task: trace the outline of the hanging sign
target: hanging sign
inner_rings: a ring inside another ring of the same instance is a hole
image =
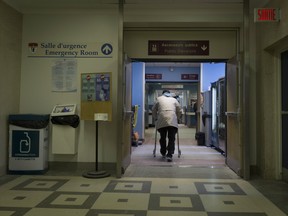
[[[149,40],[148,43],[148,55],[174,55],[178,56],[179,55],[183,56],[184,55],[209,55],[209,40],[158,40]]]
[[[181,80],[191,80],[198,81],[198,74],[181,74]]]
[[[156,79],[161,80],[162,78],[162,74],[145,74],[145,79]]]

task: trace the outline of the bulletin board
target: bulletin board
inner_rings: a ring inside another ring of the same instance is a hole
[[[107,121],[112,121],[112,76],[111,72],[105,72],[101,73],[85,73],[81,74],[81,120],[95,120],[95,114],[100,113],[107,114],[108,116]]]

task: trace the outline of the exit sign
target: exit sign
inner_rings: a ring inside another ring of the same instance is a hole
[[[254,11],[254,22],[276,22],[280,21],[280,9],[278,8],[255,8]]]

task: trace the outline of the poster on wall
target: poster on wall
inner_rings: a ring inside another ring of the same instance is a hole
[[[110,74],[96,74],[96,84],[95,88],[96,92],[96,101],[109,101],[110,99]]]
[[[61,59],[63,60],[58,60],[54,61],[52,68],[52,91],[55,92],[73,92],[77,91],[76,79],[77,75],[77,60],[73,59],[71,60]]]
[[[81,101],[93,101],[93,100],[95,97],[95,74],[82,74],[81,77]]]
[[[110,101],[110,85],[111,77],[110,73],[93,73],[89,74],[82,74],[81,80],[82,84],[81,99],[83,101]]]
[[[110,72],[102,73],[89,73],[81,74],[81,120],[95,120],[95,116],[102,115],[107,116],[107,120],[110,121],[112,120],[112,102],[111,98],[112,86],[111,81],[112,83],[112,76]]]

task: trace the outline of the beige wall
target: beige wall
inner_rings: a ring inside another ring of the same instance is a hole
[[[269,2],[266,7],[280,8],[282,16],[280,23],[255,23],[256,35],[257,41],[256,45],[257,49],[256,54],[256,71],[257,87],[256,89],[257,95],[257,162],[262,176],[266,178],[281,178],[281,138],[281,117],[280,113],[281,109],[280,104],[281,104],[280,95],[280,61],[279,56],[280,52],[288,48],[287,40],[283,39],[288,36],[288,30],[287,26],[288,20],[288,1],[284,0],[274,0]]]
[[[186,4],[180,3],[171,4],[171,2],[168,4],[151,3],[143,4],[124,4],[124,18],[125,26],[147,26],[148,22],[150,27],[161,24],[160,26],[163,27],[172,26],[176,27],[185,26],[197,26],[201,27],[205,26],[216,27],[220,27],[229,23],[229,26],[241,23],[242,21],[243,10],[242,9],[242,3],[235,3],[230,4],[222,3],[203,3],[199,2],[195,3],[187,3],[187,0]]]
[[[0,176],[5,174],[7,169],[8,135],[8,115],[12,113],[18,113],[19,109],[20,89],[20,77],[21,55],[22,22],[22,15],[17,12],[9,7],[0,0],[0,69],[1,78],[0,81],[0,102],[1,106],[0,111]]]
[[[50,114],[53,108],[57,104],[77,104],[80,116],[81,90],[81,86],[80,78],[82,73],[92,73],[111,72],[113,87],[112,92],[113,114],[112,119],[116,120],[117,88],[118,52],[118,7],[117,5],[109,9],[90,10],[85,12],[71,13],[27,14],[24,15],[23,30],[21,85],[20,113]],[[38,42],[91,43],[102,43],[107,42],[113,44],[113,57],[109,59],[97,58],[77,59],[77,92],[52,92],[51,85],[53,63],[56,59],[46,58],[27,58],[28,42]],[[49,161],[86,162],[95,162],[95,121],[81,121],[79,126],[78,153],[74,155],[55,155],[51,153],[51,129],[50,132],[50,149]],[[116,121],[99,123],[99,162],[116,163],[116,158],[117,141],[116,132],[117,128]]]

